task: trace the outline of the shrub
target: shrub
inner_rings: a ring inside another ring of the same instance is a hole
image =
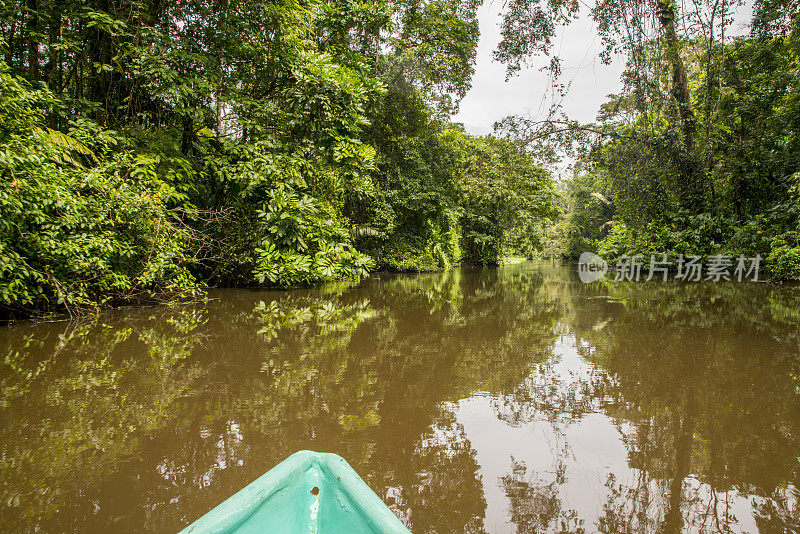
[[[328,205],[312,197],[295,191],[286,186],[279,186],[271,192],[271,198],[258,213],[261,241],[256,251],[256,260],[253,272],[260,283],[266,281],[283,286],[290,286],[346,278],[359,278],[366,275],[375,264],[369,257],[356,251],[349,241],[349,233],[343,224],[336,220],[335,211]]]
[[[774,278],[780,280],[792,280],[796,281],[800,280],[800,232],[788,232],[775,238],[772,244],[772,248],[766,260],[767,267],[769,268]]]
[[[119,149],[117,135],[86,120],[74,122],[66,133],[46,128],[45,113],[55,102],[50,92],[35,89],[0,65],[0,166],[3,170],[0,188],[0,306],[9,309],[62,307],[72,312],[84,307],[95,307],[110,300],[124,301],[193,295],[199,288],[188,270],[184,237],[165,203],[176,191],[156,177],[152,162]]]

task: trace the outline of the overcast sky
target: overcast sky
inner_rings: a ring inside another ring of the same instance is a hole
[[[461,103],[459,112],[452,120],[463,123],[467,132],[478,135],[492,133],[493,123],[508,115],[525,115],[542,116],[547,109],[543,96],[547,93],[549,87],[547,75],[538,68],[547,63],[547,58],[537,58],[538,63],[527,69],[523,70],[506,83],[505,78],[505,66],[492,60],[492,53],[500,39],[499,24],[501,20],[502,0],[487,0],[479,10],[480,37],[477,54],[476,67],[471,89]],[[560,32],[559,38],[555,41],[554,50],[562,59],[562,82],[572,81],[570,92],[563,103],[564,109],[571,118],[584,122],[594,121],[600,105],[606,101],[606,96],[621,90],[620,75],[625,63],[619,57],[610,65],[603,65],[599,58],[601,43],[593,22],[586,12],[581,17]],[[749,1],[740,8],[735,25],[740,31],[746,27],[752,5]]]

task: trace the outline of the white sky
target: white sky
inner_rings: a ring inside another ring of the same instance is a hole
[[[521,71],[506,83],[505,78],[505,66],[492,60],[491,56],[500,39],[500,13],[503,7],[503,0],[486,0],[479,10],[480,37],[472,88],[461,102],[459,112],[451,120],[463,123],[467,132],[476,135],[484,135],[492,132],[494,122],[508,115],[541,116],[547,111],[547,101],[543,100],[549,89],[548,75],[538,69],[547,63],[549,58],[538,58],[533,66]],[[624,59],[619,57],[609,65],[603,65],[599,58],[601,43],[593,22],[584,8],[580,18],[561,30],[553,50],[562,60],[562,82],[572,81],[570,91],[563,103],[563,109],[570,118],[583,122],[592,122],[607,95],[621,90],[620,75],[624,67]],[[739,7],[734,26],[741,32],[749,21],[753,0],[746,0],[744,5]]]
[[[549,62],[549,58],[536,58],[536,63],[531,67],[521,71],[506,83],[505,78],[505,66],[492,60],[491,55],[500,40],[501,0],[487,0],[479,10],[480,37],[476,61],[476,69],[472,82],[472,88],[461,102],[459,113],[451,120],[464,123],[467,132],[477,135],[491,134],[494,122],[508,115],[541,115],[547,111],[547,103],[543,98],[549,89],[548,75],[538,69]],[[561,31],[560,38],[556,40],[553,50],[562,60],[562,82],[572,81],[571,89],[563,103],[564,109],[571,118],[581,121],[593,122],[600,105],[606,100],[606,95],[621,90],[619,78],[625,63],[618,60],[610,65],[603,65],[599,58],[601,44],[593,23],[584,13],[580,18]]]

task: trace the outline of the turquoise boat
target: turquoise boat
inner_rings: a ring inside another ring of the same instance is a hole
[[[411,534],[406,527],[356,473],[344,459],[335,454],[302,451],[295,453],[184,529],[180,534],[246,534],[259,533],[282,534],[328,534],[333,533],[372,534],[376,533],[395,534]]]

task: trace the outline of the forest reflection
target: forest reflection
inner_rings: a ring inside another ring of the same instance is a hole
[[[800,293],[796,288],[756,284],[581,284],[567,267],[528,263],[499,269],[457,270],[441,274],[377,276],[356,286],[332,285],[316,290],[273,292],[218,290],[208,303],[173,309],[160,308],[118,311],[88,325],[18,324],[0,330],[4,359],[0,382],[0,445],[2,449],[0,520],[8,531],[177,531],[297,449],[313,449],[342,454],[414,532],[649,532],[790,531],[800,529],[798,441],[800,437]]]

